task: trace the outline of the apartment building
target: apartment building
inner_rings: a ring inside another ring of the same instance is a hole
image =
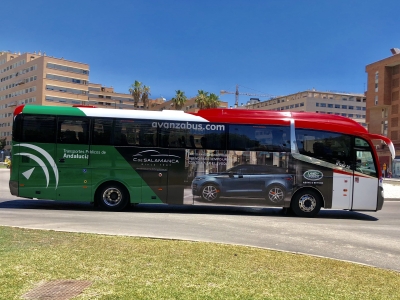
[[[257,99],[252,99],[246,104],[238,108],[285,111],[300,111],[315,112],[323,114],[330,114],[339,115],[353,119],[366,128],[366,97],[362,94],[331,92],[324,92],[313,89],[284,96],[280,96],[266,101],[260,101]]]
[[[100,84],[93,83],[89,83],[88,86],[89,93],[88,94],[87,105],[93,105],[100,108],[128,109],[135,109],[133,99],[131,94],[121,93],[115,92],[113,87],[107,87]],[[151,110],[157,105],[165,103],[165,99],[161,98],[155,99],[149,99],[148,105],[148,109]],[[140,101],[137,109],[144,109],[144,104]]]
[[[44,53],[21,53],[0,52],[0,138],[6,137],[6,150],[11,149],[11,138],[12,130],[13,112],[16,106],[22,104],[55,105],[64,105],[81,104],[87,102],[89,70],[89,66],[86,64],[48,56]]]
[[[394,48],[390,50],[393,55],[373,63],[366,66],[367,80],[367,90],[366,94],[367,104],[367,108],[366,121],[370,132],[384,135],[390,138],[394,144],[396,152],[396,157],[392,164],[389,151],[384,145],[376,144],[381,165],[386,164],[395,177],[400,177],[400,125],[399,121],[400,87],[400,49]]]

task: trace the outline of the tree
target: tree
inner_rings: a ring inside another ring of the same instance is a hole
[[[143,105],[144,109],[148,109],[149,95],[151,95],[150,92],[150,87],[145,85],[142,88],[142,93],[141,98]]]
[[[138,108],[138,104],[141,98],[143,92],[143,88],[142,83],[136,80],[135,79],[134,85],[133,83],[129,89],[129,91],[133,98],[134,104],[134,108]]]
[[[207,98],[206,108],[218,108],[220,106],[221,102],[218,95],[211,93]]]
[[[0,138],[0,150],[3,150],[5,148],[6,144],[6,137],[2,138]]]
[[[208,92],[206,92],[202,90],[198,90],[198,93],[195,99],[195,101],[197,105],[198,108],[201,109],[206,108],[207,100],[208,96]]]
[[[187,98],[184,92],[180,90],[176,90],[176,94],[174,98],[172,98],[172,103],[173,101],[176,110],[181,110],[185,104],[187,100]]]

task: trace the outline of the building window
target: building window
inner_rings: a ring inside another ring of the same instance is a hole
[[[335,104],[335,108],[339,108],[340,110],[340,105],[339,104]]]
[[[392,101],[396,101],[399,100],[399,91],[396,91],[392,92]]]
[[[382,109],[382,118],[387,118],[388,116],[388,109],[386,108],[384,109]]]
[[[388,122],[387,120],[383,121],[381,123],[381,134],[385,135],[386,136],[387,136]]]
[[[377,105],[378,105],[378,97],[376,94],[374,104]]]
[[[392,70],[392,75],[394,75],[399,74],[400,70],[399,69],[400,65],[397,65],[393,67]]]
[[[333,108],[333,104],[328,104],[328,108]]]
[[[342,105],[342,109],[347,109],[347,105]]]
[[[326,103],[321,103],[320,107],[321,106],[322,107],[326,107]]]
[[[391,121],[391,126],[394,127],[398,127],[398,119],[400,118],[396,117],[394,118],[392,118]]]

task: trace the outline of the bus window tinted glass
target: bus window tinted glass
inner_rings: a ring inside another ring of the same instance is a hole
[[[296,129],[296,137],[299,153],[331,163],[350,168],[351,162],[351,137],[347,135],[336,133],[323,131],[300,129]]]
[[[94,145],[111,145],[111,137],[113,121],[112,119],[94,119],[92,143]]]
[[[23,119],[22,137],[21,138],[22,142],[28,142],[49,143],[54,143],[56,139],[56,126],[55,117],[43,116],[25,115]]]
[[[274,152],[290,152],[290,130],[288,126],[277,126],[255,125],[229,125],[229,150],[263,151]]]
[[[119,146],[129,146],[152,147],[157,147],[157,128],[152,128],[152,121],[132,120],[116,120],[114,132],[114,145]]]
[[[376,177],[378,176],[375,165],[373,157],[373,154],[370,146],[366,140],[359,138],[355,138],[356,161],[356,164],[355,171],[357,171],[370,176]]]
[[[85,118],[73,117],[59,117],[58,122],[58,143],[65,144],[88,144],[88,139],[89,135],[88,132],[89,124],[89,120]]]
[[[169,123],[163,123],[163,127],[160,130],[160,147],[184,148],[197,149],[201,149],[226,150],[226,141],[225,124],[199,123],[179,123],[177,122],[173,123],[167,122]]]

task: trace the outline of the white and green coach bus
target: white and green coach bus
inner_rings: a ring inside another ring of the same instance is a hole
[[[309,217],[315,216],[321,208],[334,209],[376,211],[381,209],[384,201],[381,172],[376,151],[371,140],[378,139],[386,143],[394,156],[394,144],[386,137],[368,133],[363,127],[350,119],[338,116],[296,112],[243,110],[239,109],[212,109],[191,113],[180,111],[154,111],[106,109],[80,106],[70,107],[23,105],[16,108],[14,114],[12,149],[13,160],[9,186],[12,195],[21,197],[62,201],[84,201],[93,203],[105,210],[120,211],[132,204],[158,203],[180,205],[215,205],[273,207],[281,207],[292,209],[296,215]]]

